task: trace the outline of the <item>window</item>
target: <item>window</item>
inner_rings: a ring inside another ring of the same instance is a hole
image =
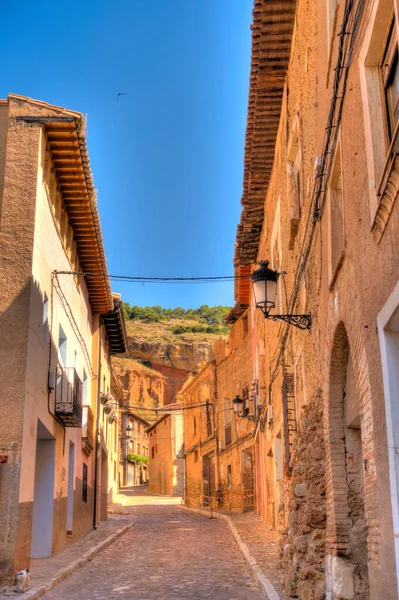
[[[250,414],[254,414],[253,403],[253,401],[251,404],[251,401],[249,392],[249,388],[248,386],[244,388],[243,387],[242,395],[244,403],[244,410],[246,415]]]
[[[281,207],[281,199],[279,198],[277,203],[272,233],[271,241],[272,257],[271,255],[272,268],[277,271],[281,271],[282,269],[281,233],[280,219]],[[282,307],[282,277],[278,278],[276,301],[276,314],[280,314],[283,312]]]
[[[197,429],[196,424],[196,418],[194,415],[193,422],[193,435],[196,436]]]
[[[333,34],[335,30],[336,21],[337,15],[337,10],[340,4],[340,0],[327,0],[327,27],[328,43],[329,53],[330,53],[333,40]]]
[[[399,116],[399,75],[398,52],[398,43],[395,22],[392,20],[387,42],[384,51],[381,64],[382,83],[384,90],[384,97],[386,116],[386,129],[389,142],[391,142],[396,132],[396,127]]]
[[[140,447],[141,449],[140,443],[137,443],[137,454],[140,454]]]
[[[365,142],[369,188],[370,216],[373,236],[378,243],[383,235],[399,191],[399,187],[395,173],[396,158],[399,147],[393,139],[399,115],[398,104],[399,84],[397,38],[397,28],[394,18],[394,3],[390,0],[374,0],[366,26],[363,44],[360,54],[360,69],[363,107]]]
[[[232,486],[232,467],[231,465],[227,465],[227,486],[230,487]]]
[[[154,458],[155,454],[155,450],[154,445],[151,449],[151,458]]]
[[[137,423],[137,433],[140,434],[141,426],[140,428],[140,423]]]
[[[328,189],[329,217],[328,225],[329,231],[329,263],[328,267],[329,273],[329,284],[331,290],[344,259],[345,251],[344,221],[343,200],[342,172],[341,163],[341,146],[339,142],[337,147]]]
[[[66,367],[67,363],[67,338],[60,324],[59,329],[59,337],[58,341],[59,357],[63,366]]]
[[[225,446],[231,445],[232,441],[232,413],[231,402],[227,399],[225,399],[224,416],[224,436]]]
[[[83,468],[82,487],[82,501],[87,504],[87,488],[88,470],[87,466],[84,462],[83,464]]]
[[[206,413],[206,425],[207,435],[208,437],[212,436],[213,432],[212,421],[212,408],[209,402],[207,402],[205,407]]]
[[[86,405],[88,401],[88,380],[87,375],[84,369],[83,370],[83,405]]]
[[[48,340],[48,316],[49,302],[46,294],[44,294],[43,307],[43,313],[42,334],[42,338],[44,343],[46,344]]]
[[[194,453],[194,462],[195,464],[198,460],[198,449],[196,449]]]
[[[301,161],[301,156],[299,140],[299,121],[297,117],[294,125],[288,145],[287,160],[287,192],[288,206],[290,218],[290,233],[289,250],[293,249],[296,236],[298,231],[301,215],[301,181],[300,177]]]

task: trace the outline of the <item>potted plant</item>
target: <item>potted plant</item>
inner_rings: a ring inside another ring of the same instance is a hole
[[[112,406],[108,403],[104,405],[104,412],[106,415],[110,415],[110,414],[112,410]]]
[[[117,416],[115,412],[116,411],[111,411],[108,417],[108,422],[111,424],[117,421]]]
[[[102,392],[100,392],[100,401],[103,406],[106,405],[109,400],[109,394]]]

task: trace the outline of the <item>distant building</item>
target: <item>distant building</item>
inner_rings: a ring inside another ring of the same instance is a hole
[[[209,505],[212,497],[214,503],[232,506],[236,509],[253,508],[254,502],[254,469],[253,442],[254,422],[253,417],[257,399],[252,380],[252,360],[251,343],[246,318],[242,317],[234,325],[227,340],[222,339],[215,343],[213,348],[214,360],[206,364],[196,376],[185,385],[179,396],[182,400],[185,411],[184,431],[186,475],[185,496],[188,504],[201,505]],[[240,420],[235,414],[232,401],[237,394],[245,401],[245,413],[249,418]]]
[[[215,362],[209,362],[201,369],[197,375],[186,383],[179,395],[185,411],[184,426],[185,486],[185,496],[190,505],[201,505],[219,488],[219,480],[218,471],[220,467],[217,449],[217,438],[215,434],[215,400],[216,396],[215,389]]]
[[[127,411],[122,414],[121,420],[120,437],[121,449],[120,454],[121,486],[134,486],[148,483],[149,442],[147,429],[150,425],[150,423],[135,413]]]
[[[172,496],[182,496],[184,487],[184,462],[183,445],[184,425],[183,408],[181,404],[176,403],[167,406],[169,412],[161,417],[146,430],[149,436],[149,491],[156,493]]]
[[[116,479],[107,473],[118,452],[116,419],[119,407],[112,401],[110,415],[105,416],[100,408],[100,396],[110,392],[112,386],[111,355],[125,350],[126,339],[120,299],[111,293],[84,131],[84,120],[82,114],[11,94],[8,99],[0,102],[0,313],[0,386],[1,390],[0,457],[0,582],[12,581],[17,570],[29,567],[30,558],[48,557],[88,531],[106,516],[110,482]],[[84,277],[88,271],[96,275]]]

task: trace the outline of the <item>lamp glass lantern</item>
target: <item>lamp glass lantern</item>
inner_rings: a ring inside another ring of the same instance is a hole
[[[238,395],[236,395],[232,402],[233,404],[233,408],[236,415],[241,416],[243,415],[244,411],[244,402],[242,398]]]
[[[276,305],[277,289],[278,279],[281,273],[269,268],[269,261],[260,262],[260,267],[251,274],[250,278],[252,283],[255,305],[258,308],[263,312],[265,318],[275,320],[273,321],[281,320],[302,330],[310,330],[312,321],[311,314],[270,314],[270,312]]]
[[[269,314],[270,310],[276,306],[277,286],[279,273],[269,268],[269,261],[260,262],[260,268],[253,272],[251,276],[255,303],[256,308],[261,309],[265,316]]]

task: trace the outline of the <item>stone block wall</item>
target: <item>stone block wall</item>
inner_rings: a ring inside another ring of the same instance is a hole
[[[326,536],[325,463],[324,435],[322,421],[322,396],[320,392],[315,394],[309,404],[304,408],[296,444],[292,475],[289,480],[290,494],[288,508],[288,522],[281,539],[282,553],[281,553],[284,570],[283,586],[287,596],[297,596],[303,600],[323,600],[325,596],[325,540]]]

